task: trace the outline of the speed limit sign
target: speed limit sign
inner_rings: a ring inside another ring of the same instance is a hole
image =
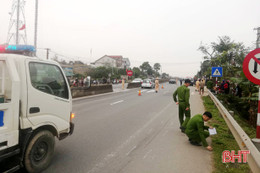
[[[252,82],[258,85],[260,85],[260,48],[259,48],[250,52],[245,58],[243,62],[243,71],[246,77]]]

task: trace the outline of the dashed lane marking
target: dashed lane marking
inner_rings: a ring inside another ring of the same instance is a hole
[[[119,103],[123,102],[125,100],[119,100],[121,101],[114,102],[110,104],[112,106]]]

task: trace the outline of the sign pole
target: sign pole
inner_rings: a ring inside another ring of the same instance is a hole
[[[260,140],[260,87],[259,87],[260,85],[258,85],[259,89],[258,98],[258,106],[257,121],[257,127],[256,134],[256,138],[259,144]],[[260,27],[258,27],[257,30],[257,37],[256,48],[259,48],[259,44],[258,46],[260,35]]]
[[[259,59],[260,49],[258,48],[250,52],[249,53],[245,58],[243,62],[243,71],[246,77],[252,82],[258,85],[259,86],[260,84],[260,76],[255,74],[259,71],[257,71],[257,66],[260,65]],[[259,88],[258,104],[257,122],[256,125],[257,125],[256,132],[256,138],[252,139],[252,140],[260,149],[260,88]]]
[[[257,121],[256,134],[256,138],[253,138],[252,140],[257,147],[258,148],[260,148],[260,89],[259,87],[259,91],[258,95],[259,93],[258,100],[258,106]]]
[[[259,87],[259,91],[258,95],[259,93],[258,98],[258,106],[257,121],[257,128],[256,131],[257,129],[256,136],[256,137],[260,143],[260,89]]]
[[[218,93],[217,86],[217,76],[216,79],[216,93],[215,91],[216,95]]]

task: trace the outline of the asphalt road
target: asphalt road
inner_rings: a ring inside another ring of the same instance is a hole
[[[182,173],[189,172],[208,173],[212,171],[211,164],[211,153],[203,148],[190,145],[185,134],[181,133],[179,129],[178,114],[178,108],[173,101],[172,94],[178,86],[171,84],[164,84],[164,89],[160,89],[158,94],[152,89],[142,89],[141,96],[138,96],[138,89],[124,90],[118,92],[80,99],[73,101],[73,110],[77,116],[74,118],[75,128],[74,134],[62,141],[57,141],[54,159],[48,169],[43,172],[48,173],[131,173],[172,173],[178,172]],[[191,87],[191,96],[192,114],[203,113],[204,109],[198,93],[195,93],[193,87]]]

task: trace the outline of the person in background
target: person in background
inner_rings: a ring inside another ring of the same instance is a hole
[[[213,127],[204,126],[204,122],[206,122],[212,118],[212,114],[209,112],[204,112],[203,115],[199,114],[196,115],[191,118],[187,125],[185,132],[188,137],[191,144],[197,146],[201,146],[200,142],[201,143],[202,141],[202,145],[208,150],[211,151],[214,149],[210,146],[209,146],[206,140],[207,137],[209,137],[209,134],[208,129],[210,128],[212,129]]]
[[[235,93],[235,95],[239,97],[239,98],[242,97],[242,89],[238,83],[236,86]]]
[[[204,94],[204,90],[205,82],[203,79],[200,81],[200,85],[199,94],[202,95]]]
[[[122,82],[122,88],[124,91],[125,80],[123,77]]]
[[[177,105],[179,105],[179,116],[180,128],[183,133],[185,132],[186,126],[190,119],[190,106],[189,102],[190,94],[190,89],[187,87],[190,85],[191,81],[188,79],[186,79],[183,85],[177,88],[175,92],[173,94],[173,98]],[[185,113],[185,121],[183,120],[184,116]],[[178,101],[177,98],[177,94],[178,96]]]
[[[196,91],[201,91],[199,90],[200,88],[200,80],[199,78],[196,82]]]
[[[82,86],[83,88],[84,82],[84,78],[82,77],[80,81],[80,86]]]
[[[155,92],[158,93],[159,87],[159,81],[158,76],[155,81]]]
[[[224,86],[226,82],[224,81],[226,80],[223,80],[220,86],[221,93],[224,93]]]
[[[229,81],[226,81],[224,85],[224,90],[225,94],[229,94],[230,86],[230,85]]]

